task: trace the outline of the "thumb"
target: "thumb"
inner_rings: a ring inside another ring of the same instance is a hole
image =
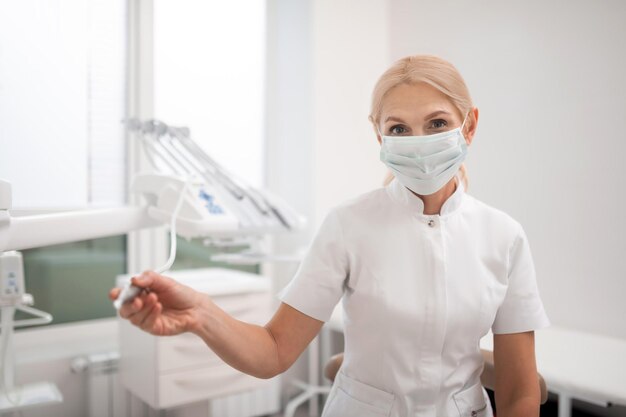
[[[171,286],[171,280],[159,274],[154,271],[145,271],[138,276],[132,278],[131,283],[137,287],[145,289],[149,288],[153,291],[158,292],[163,291],[167,289]]]

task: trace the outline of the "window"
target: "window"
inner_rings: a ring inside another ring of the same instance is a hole
[[[226,168],[254,186],[261,186],[264,182],[264,124],[265,2],[257,0],[236,0],[225,2],[213,2],[154,0],[154,80],[155,117],[170,125],[189,127],[192,138],[210,155]],[[177,259],[173,269],[227,265],[211,263],[208,258],[216,249],[203,247],[201,240],[187,241],[179,238]],[[253,272],[259,268],[242,266],[237,269]]]
[[[0,2],[0,177],[12,183],[14,208],[67,208],[123,204],[125,185],[124,135],[121,121],[125,114],[125,72],[126,66],[125,1],[67,0]]]
[[[125,199],[125,158],[124,133],[121,121],[125,114],[126,33],[126,1],[66,0],[22,0],[17,2],[0,2],[0,177],[12,183],[14,209],[31,209],[44,213],[49,210],[122,205]],[[119,236],[24,251],[26,290],[34,296],[35,307],[53,314],[55,324],[111,316],[115,313],[106,296],[115,276],[126,271],[126,236]]]
[[[127,35],[126,30],[126,0],[105,1],[89,0],[25,0],[0,3],[0,177],[13,183],[14,208],[41,211],[122,205],[125,201],[126,159],[122,120],[125,116]],[[257,1],[207,2],[154,0],[155,117],[169,124],[189,126],[193,138],[220,163],[255,186],[263,185],[264,137],[264,59],[265,3]],[[24,251],[27,292],[33,294],[36,307],[53,314],[54,324],[113,316],[115,312],[106,296],[117,275],[127,272],[125,235]],[[211,263],[209,255],[217,249],[204,247],[200,242],[181,239],[174,269],[228,265]],[[256,266],[237,268],[257,272]]]
[[[257,0],[237,0],[218,2],[155,0],[154,9],[154,80],[155,117],[170,125],[190,127],[192,137],[210,155],[230,171],[240,176],[252,185],[259,186],[264,182],[264,98],[265,2]]]

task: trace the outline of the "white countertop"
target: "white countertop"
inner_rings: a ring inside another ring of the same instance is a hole
[[[196,269],[167,271],[162,275],[170,277],[201,292],[215,296],[219,295],[236,294],[247,292],[261,292],[271,290],[271,282],[269,278],[260,275],[239,271],[221,268],[204,268]],[[117,285],[122,286],[129,280],[132,275],[122,275],[117,277]]]

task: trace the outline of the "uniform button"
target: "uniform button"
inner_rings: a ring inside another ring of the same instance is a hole
[[[432,219],[431,218],[428,222],[428,226],[433,227],[435,226],[435,221]]]

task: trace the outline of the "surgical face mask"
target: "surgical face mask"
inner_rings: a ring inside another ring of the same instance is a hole
[[[380,154],[381,161],[387,165],[401,184],[420,195],[428,195],[436,192],[452,179],[459,169],[467,154],[467,146],[462,131],[465,119],[461,127],[448,131],[436,134],[424,136],[382,136],[382,144]]]

